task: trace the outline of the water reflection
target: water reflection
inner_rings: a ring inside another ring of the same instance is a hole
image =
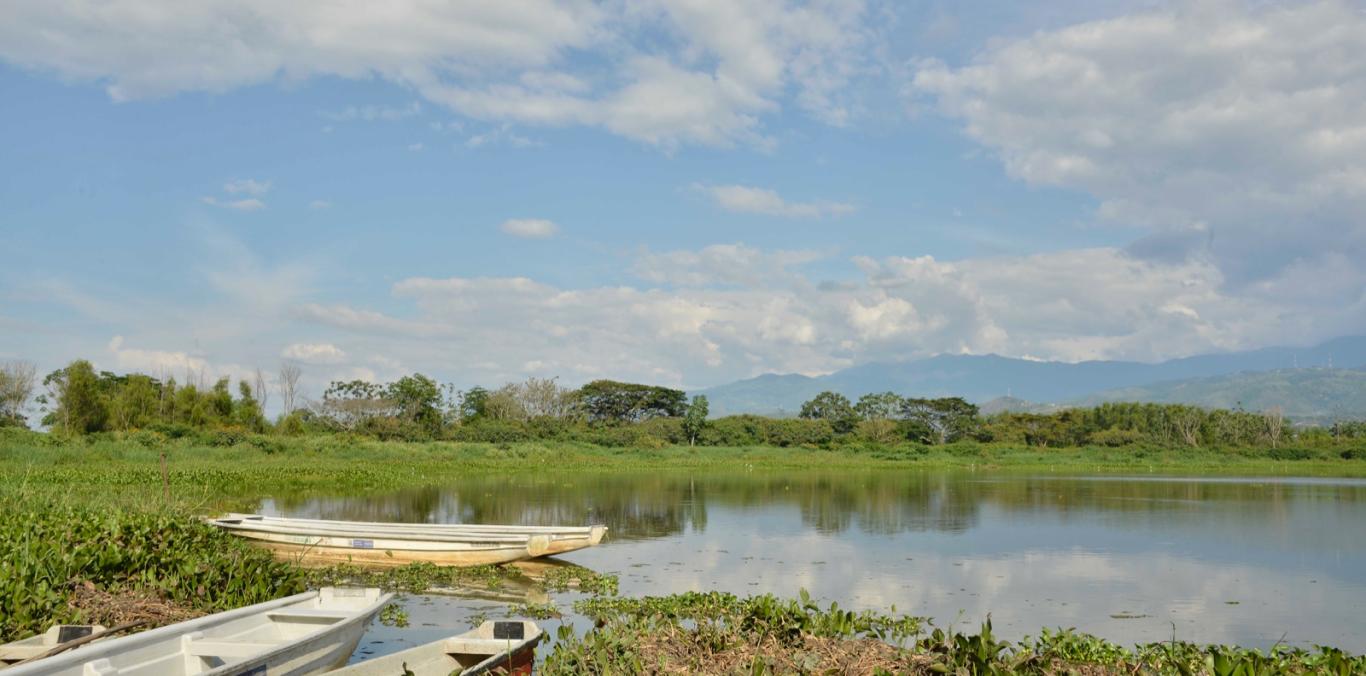
[[[990,613],[998,630],[1016,637],[1049,626],[1074,626],[1123,642],[1183,639],[1267,646],[1279,640],[1327,643],[1366,652],[1366,626],[1356,619],[1366,602],[1366,481],[1190,480],[903,472],[680,473],[473,477],[448,485],[366,496],[293,498],[281,495],[262,503],[261,510],[297,516],[365,520],[547,524],[607,523],[612,529],[608,544],[566,557],[597,570],[619,572],[626,595],[714,589],[794,595],[801,588],[845,606],[897,609],[974,626]]]

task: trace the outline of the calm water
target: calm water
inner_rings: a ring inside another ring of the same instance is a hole
[[[605,545],[564,556],[567,561],[619,575],[623,595],[710,590],[795,596],[800,589],[845,607],[890,610],[933,617],[938,625],[974,629],[990,613],[997,634],[1017,638],[1045,627],[1072,626],[1123,643],[1179,639],[1266,647],[1276,642],[1332,644],[1359,653],[1366,647],[1366,480],[1210,479],[1033,476],[1018,474],[884,472],[686,473],[487,477],[390,494],[352,497],[265,500],[261,510],[293,516],[364,520],[547,524],[607,523],[612,530]],[[408,600],[413,627],[402,631],[375,627],[361,651],[382,653],[467,629],[471,615],[498,616],[507,602],[475,591],[465,598],[417,597]],[[566,608],[576,595],[550,595]],[[540,589],[524,590],[532,600],[545,601]]]

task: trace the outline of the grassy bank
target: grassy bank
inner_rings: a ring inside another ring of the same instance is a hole
[[[0,438],[0,642],[31,634],[55,622],[105,622],[134,610],[164,621],[245,605],[323,584],[348,581],[407,591],[468,584],[498,586],[521,574],[494,568],[460,570],[418,566],[376,573],[343,567],[304,571],[200,523],[195,516],[264,495],[384,491],[438,483],[472,474],[521,474],[718,470],[917,471],[921,469],[1253,475],[1366,476],[1366,461],[1282,449],[1276,458],[1263,449],[1098,447],[1055,450],[981,444],[865,446],[829,450],[800,447],[613,448],[564,442],[502,444],[382,442],[347,436],[189,438],[172,440],[150,435],[94,435],[73,439],[11,430]],[[594,630],[562,633],[543,669],[551,674],[665,672],[822,673],[830,668],[850,673],[1178,673],[1359,673],[1366,661],[1331,650],[1259,652],[1175,643],[1123,648],[1071,630],[1045,633],[1037,640],[1012,643],[995,640],[987,628],[975,635],[935,633],[926,620],[814,607],[809,601],[707,594],[647,599],[615,599],[615,578],[582,573],[574,583],[595,596],[574,609],[600,623]],[[552,577],[543,586],[567,585],[570,581]]]
[[[854,469],[918,470],[923,469],[1011,470],[1046,472],[1366,477],[1366,452],[1293,448],[1089,447],[1054,449],[968,442],[931,446],[914,444],[845,446],[837,449],[775,446],[618,448],[571,442],[527,442],[507,444],[444,442],[388,442],[344,435],[293,437],[236,434],[221,438],[168,439],[145,433],[94,435],[66,439],[33,432],[0,430],[0,485],[28,484],[34,491],[46,486],[108,500],[112,489],[139,501],[162,492],[164,456],[165,478],[177,500],[211,502],[282,492],[383,490],[436,482],[473,473],[588,471]]]
[[[1209,674],[1215,676],[1250,676],[1256,674],[1366,674],[1366,657],[1349,655],[1327,646],[1308,650],[1279,647],[1267,652],[1223,646],[1204,646],[1178,641],[1124,647],[1071,629],[1043,630],[1038,637],[1011,643],[994,638],[989,620],[976,635],[934,629],[924,618],[842,610],[834,605],[824,609],[809,599],[785,600],[767,596],[740,598],[724,593],[687,594],[637,599],[596,598],[578,603],[575,610],[595,620],[595,628],[581,635],[562,627],[552,653],[539,670],[548,675],[595,673],[784,674]]]

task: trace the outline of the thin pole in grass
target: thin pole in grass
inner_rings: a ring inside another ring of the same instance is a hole
[[[160,461],[162,473],[163,485],[163,498],[165,506],[169,506],[169,485],[168,472],[165,449],[160,451]]]

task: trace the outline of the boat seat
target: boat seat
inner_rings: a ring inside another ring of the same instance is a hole
[[[281,644],[277,642],[242,641],[206,639],[199,639],[189,642],[187,648],[190,655],[198,657],[220,657],[225,658],[250,656],[265,652]]]
[[[284,609],[286,610],[272,611],[267,614],[269,618],[275,620],[306,619],[314,620],[321,619],[341,620],[350,616],[345,611],[333,610],[303,609]]]

